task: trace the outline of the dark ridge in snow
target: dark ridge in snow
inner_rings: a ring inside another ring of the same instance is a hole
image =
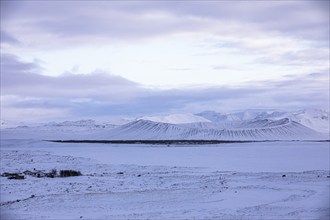
[[[252,141],[250,140],[245,141],[227,140],[44,140],[49,142],[64,143],[90,143],[111,144],[144,144],[165,145],[201,145],[217,144],[238,143],[243,143],[264,142],[278,142],[278,140],[271,141],[269,140]],[[311,141],[316,142],[329,142],[329,140],[321,141],[315,141],[311,140]],[[296,140],[294,141],[298,141],[300,140]]]
[[[45,140],[49,142],[64,143],[92,143],[113,144],[150,144],[165,145],[169,145],[176,144],[174,145],[199,144],[197,145],[204,144],[215,144],[236,143],[242,143],[261,142],[259,141],[243,141],[223,140]]]

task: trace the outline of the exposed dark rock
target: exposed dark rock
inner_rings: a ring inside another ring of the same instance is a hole
[[[70,170],[61,170],[60,173],[60,177],[65,177],[76,176],[80,176],[82,175],[80,171]]]

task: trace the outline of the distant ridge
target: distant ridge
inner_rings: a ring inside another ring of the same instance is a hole
[[[291,140],[330,140],[329,127],[329,112],[317,109],[306,109],[292,112],[269,110],[265,111],[255,110],[249,110],[230,113],[219,113],[212,111],[205,111],[195,115],[191,114],[177,114],[158,116],[148,116],[119,120],[127,123],[101,122],[97,122],[91,119],[87,120],[56,122],[41,124],[18,126],[10,128],[7,122],[2,123],[7,125],[1,127],[1,131],[2,137],[13,139],[21,139],[35,137],[42,139],[95,140],[172,140],[238,141]]]
[[[209,128],[200,123],[194,123],[179,125],[181,124],[173,124],[140,120],[132,122],[114,129],[108,135],[109,139],[116,140],[134,140],[138,139],[149,140],[199,140],[240,140],[244,141],[263,140],[307,140],[324,139],[321,134],[301,124],[286,118],[272,121],[263,119],[261,120],[245,121],[238,123],[228,128],[217,128],[215,124],[210,124]]]

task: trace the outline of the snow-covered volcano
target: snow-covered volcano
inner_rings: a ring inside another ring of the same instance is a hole
[[[270,110],[265,111],[255,110],[249,110],[230,113],[219,113],[211,111],[205,111],[195,115],[190,114],[170,115],[159,117],[144,117],[132,122],[116,128],[108,134],[111,139],[153,139],[157,140],[164,139],[183,139],[216,140],[302,140],[329,139],[329,113],[325,110],[309,109],[307,110],[301,110],[293,112],[289,112]]]
[[[6,137],[15,138],[30,137],[34,139],[36,135],[42,139],[63,139],[106,140],[193,140],[329,140],[329,113],[325,111],[314,109],[291,112],[277,111],[272,110],[266,111],[251,110],[229,113],[219,113],[211,111],[207,111],[196,114],[180,114],[157,116],[146,116],[128,120],[124,125],[115,125],[111,122],[97,122],[93,120],[68,121],[57,123],[48,123],[36,126],[20,126],[16,128],[6,129],[2,128],[2,135]]]
[[[184,139],[191,140],[305,140],[324,139],[323,135],[301,124],[286,118],[278,120],[269,120],[265,119],[259,120],[244,121],[236,124],[228,128],[217,127],[217,124],[208,122],[204,123],[177,124],[173,124],[143,120],[138,120],[114,129],[109,134],[110,139],[121,139],[148,140],[146,139],[155,140],[180,140]]]

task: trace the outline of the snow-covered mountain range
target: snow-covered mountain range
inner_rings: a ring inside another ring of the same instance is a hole
[[[212,122],[204,117],[192,114],[170,114],[172,115],[154,116],[145,116],[137,119],[139,119],[153,121],[158,122],[174,124],[196,123],[201,122]]]
[[[55,138],[68,137],[83,139],[124,140],[180,140],[184,139],[189,140],[329,140],[329,112],[324,110],[314,109],[307,109],[297,111],[253,110],[249,110],[226,113],[220,113],[212,111],[206,111],[196,114],[178,114],[155,116],[144,116],[129,120],[125,119],[126,123],[117,125],[113,122],[97,122],[93,120],[54,122],[31,127],[24,126],[8,129],[2,129],[2,133],[6,130],[14,131],[17,133],[24,131],[35,131],[47,133],[47,137]],[[60,134],[65,132],[65,136]],[[48,135],[53,132],[51,136]]]
[[[201,113],[196,114],[203,117],[213,122],[222,124],[233,122],[238,122],[256,120],[261,120],[265,119],[272,120],[277,120],[286,118],[299,123],[319,132],[324,133],[329,133],[329,112],[324,110],[316,109],[303,109],[305,110],[292,111],[288,112],[284,111],[268,110],[270,111],[251,110],[241,111],[226,114],[213,112],[214,111],[205,111]]]

